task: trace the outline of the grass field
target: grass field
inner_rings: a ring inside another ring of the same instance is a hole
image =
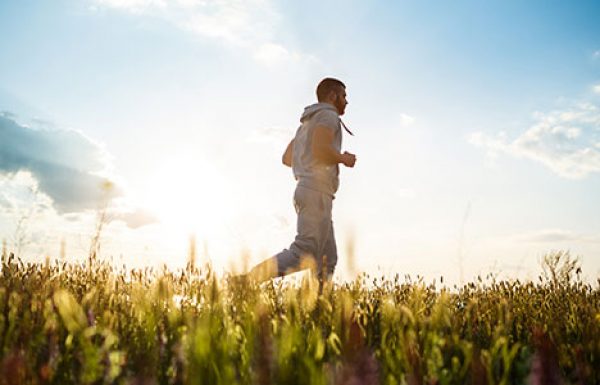
[[[547,255],[540,279],[535,282],[499,281],[491,278],[456,287],[407,279],[361,276],[353,282],[336,283],[319,291],[318,283],[308,277],[295,284],[278,282],[261,284],[216,277],[209,267],[180,270],[119,270],[97,260],[82,264],[50,263],[29,265],[10,257],[3,259],[0,280],[0,384],[15,384],[361,384],[600,384],[600,286],[582,282],[577,262],[564,252]]]

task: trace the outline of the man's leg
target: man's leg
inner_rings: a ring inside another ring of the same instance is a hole
[[[330,221],[328,235],[323,251],[323,256],[319,265],[319,269],[318,274],[320,278],[329,281],[331,280],[336,266],[338,257],[337,254],[337,249],[335,237],[334,232],[333,223],[334,222]]]
[[[303,269],[310,268],[316,272],[320,270],[319,266],[322,262],[318,257],[322,256],[329,236],[329,230],[331,221],[332,199],[329,195],[313,190],[299,187],[295,196],[296,209],[298,213],[297,235],[294,241],[290,246],[290,250],[296,257],[296,271]],[[280,270],[289,270],[284,267]]]
[[[265,260],[254,267],[249,274],[253,279],[259,282],[262,282],[273,278],[280,277],[286,274],[286,269],[293,269],[296,267],[298,259],[291,250],[285,249],[274,256]]]
[[[331,197],[317,191],[297,186],[294,197],[294,203],[297,214],[297,234],[289,249],[284,250],[253,268],[250,274],[258,281],[262,281],[292,273],[306,268],[318,266],[319,262],[315,259],[315,255],[322,255],[331,227]]]

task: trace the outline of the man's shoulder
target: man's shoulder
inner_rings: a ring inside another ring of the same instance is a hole
[[[316,112],[315,116],[331,117],[332,118],[339,119],[339,115],[337,111],[336,111],[332,108],[325,108]]]
[[[338,113],[330,109],[324,109],[317,112],[314,117],[314,125],[323,125],[329,128],[336,130],[340,127],[340,121]]]

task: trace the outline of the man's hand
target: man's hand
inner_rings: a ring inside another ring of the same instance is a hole
[[[354,167],[356,160],[356,156],[353,154],[348,152],[340,153],[333,147],[334,131],[324,126],[318,125],[313,131],[312,146],[313,154],[317,160],[325,164],[336,164],[341,163],[348,167]]]
[[[353,154],[346,151],[342,154],[340,156],[341,163],[343,163],[346,167],[353,168],[356,162],[356,156]]]

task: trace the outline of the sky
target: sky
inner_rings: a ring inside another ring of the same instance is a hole
[[[61,0],[0,3],[0,237],[4,248],[31,262],[50,259],[85,260],[100,223],[100,257],[119,265],[184,267],[193,240],[199,264],[209,262],[220,272],[239,271],[289,246],[296,232],[292,199],[295,183],[290,169],[281,164],[281,155],[294,134],[304,107],[315,102],[316,83],[330,75],[346,83],[349,103],[343,119],[356,136],[344,136],[343,148],[358,155],[355,169],[342,168],[333,213],[339,256],[336,279],[350,279],[361,273],[422,277],[459,283],[490,274],[502,278],[537,279],[543,255],[561,250],[580,258],[584,279],[594,283],[600,276],[600,22],[600,3],[593,1],[467,1],[443,2],[401,1],[148,0]]]

